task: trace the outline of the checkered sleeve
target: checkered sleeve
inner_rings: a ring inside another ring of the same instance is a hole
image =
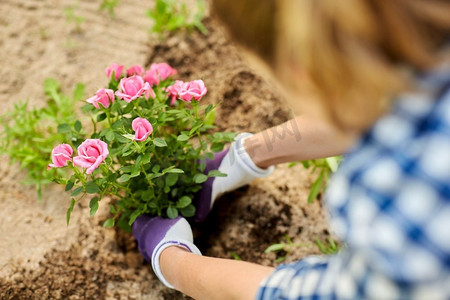
[[[262,282],[257,297],[262,300],[277,299],[419,299],[450,299],[450,74],[446,74],[444,83],[436,94],[416,94],[406,95],[397,101],[392,111],[377,122],[354,150],[347,155],[339,170],[333,177],[327,191],[327,205],[330,212],[330,224],[337,235],[347,246],[337,255],[326,257],[308,257],[297,262],[280,266]]]

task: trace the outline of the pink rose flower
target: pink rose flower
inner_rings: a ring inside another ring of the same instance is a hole
[[[109,153],[108,147],[106,143],[98,139],[86,139],[78,148],[78,156],[73,158],[73,164],[87,169],[86,174],[90,174],[105,160]]]
[[[141,141],[145,141],[149,135],[153,132],[153,128],[150,122],[147,120],[143,118],[138,117],[134,119],[132,123],[132,127],[135,132],[135,137],[133,140]]]
[[[193,80],[195,81],[188,82],[183,84],[178,93],[180,99],[187,102],[191,102],[192,98],[193,98],[198,101],[207,93],[207,89],[204,84],[205,83],[201,80]]]
[[[180,80],[176,80],[174,84],[166,88],[165,91],[168,92],[170,99],[171,99],[170,104],[170,105],[174,105],[175,102],[178,96],[179,92],[182,87],[184,83],[184,82]]]
[[[137,75],[141,76],[144,71],[144,68],[142,66],[138,65],[133,65],[133,66],[127,69],[126,72],[127,76],[130,76]]]
[[[62,167],[67,166],[67,162],[72,160],[73,149],[72,149],[70,145],[66,144],[60,144],[53,149],[51,154],[52,164],[47,165],[47,170],[53,167],[58,168]]]
[[[108,78],[112,78],[111,77],[114,73],[114,77],[116,81],[121,77],[124,66],[123,65],[119,65],[115,63],[114,63],[110,65],[112,66],[106,68],[105,71]]]
[[[144,82],[144,79],[140,76],[134,75],[127,78],[122,78],[119,84],[120,91],[116,91],[115,95],[129,103],[134,100],[140,97],[144,94],[147,100],[151,95],[155,99],[155,94],[148,82]]]
[[[92,104],[97,108],[101,108],[99,106],[100,103],[104,108],[108,108],[110,104],[114,102],[115,97],[114,96],[114,91],[110,89],[106,89],[102,88],[97,91],[95,96],[91,97],[85,101]]]
[[[160,81],[163,81],[171,76],[177,74],[177,70],[171,67],[166,63],[153,63],[150,67],[150,69],[146,72],[144,76],[144,80],[152,85],[158,85]]]

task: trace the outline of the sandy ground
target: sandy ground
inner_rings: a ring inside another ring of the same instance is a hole
[[[0,0],[0,98],[4,112],[20,99],[29,99],[32,105],[40,106],[46,104],[41,84],[46,77],[56,77],[68,91],[78,82],[85,82],[87,94],[91,94],[107,83],[103,69],[113,62],[129,65],[166,61],[179,70],[179,77],[185,80],[203,78],[209,90],[208,102],[222,102],[217,119],[218,127],[222,130],[255,132],[290,119],[290,114],[273,85],[260,77],[242,61],[237,50],[229,42],[214,20],[205,21],[211,32],[207,37],[197,33],[190,36],[184,33],[176,34],[161,42],[147,33],[151,23],[143,12],[153,5],[151,1],[128,0],[120,2],[116,9],[116,19],[111,19],[106,12],[99,12],[100,1],[40,0]],[[86,202],[75,208],[69,227],[65,223],[65,215],[70,199],[59,186],[52,185],[45,190],[42,202],[38,202],[34,188],[20,185],[24,175],[16,165],[9,165],[6,157],[1,157],[0,167],[0,298],[13,299],[184,299],[183,294],[165,289],[155,278],[148,264],[143,261],[131,236],[115,229],[104,229],[100,225],[106,217],[105,202],[94,218],[89,218]],[[312,177],[299,166],[292,168],[282,165],[269,178],[256,181],[249,186],[223,197],[206,223],[194,228],[198,245],[206,255],[230,258],[232,252],[243,259],[273,266],[277,255],[264,253],[264,249],[283,240],[287,233],[295,242],[310,245],[296,248],[287,255],[288,262],[319,251],[313,244],[316,238],[324,239],[328,233],[320,203],[306,204],[306,198]],[[75,14],[86,18],[79,28],[68,22],[64,10],[71,7]]]

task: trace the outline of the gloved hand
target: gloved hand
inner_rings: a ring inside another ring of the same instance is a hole
[[[205,174],[212,170],[218,170],[228,175],[225,177],[211,177],[203,184],[202,188],[194,201],[196,208],[196,213],[193,219],[197,222],[203,221],[207,216],[211,210],[215,200],[221,195],[227,192],[231,191],[248,184],[255,179],[269,176],[273,171],[274,167],[272,166],[266,169],[259,168],[253,161],[245,149],[243,144],[244,140],[253,135],[249,133],[240,133],[235,139],[230,148],[216,154],[214,159],[205,161],[206,165]]]
[[[142,215],[137,218],[133,224],[133,235],[138,243],[138,249],[146,260],[150,262],[155,273],[162,283],[170,288],[174,288],[164,277],[161,271],[159,262],[160,256],[164,249],[171,246],[176,246],[184,248],[189,251],[196,254],[201,255],[200,251],[193,243],[193,237],[191,228],[188,222],[184,218],[180,216],[175,219],[167,219],[159,217],[150,217],[147,215]]]

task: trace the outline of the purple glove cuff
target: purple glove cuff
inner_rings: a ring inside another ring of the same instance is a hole
[[[174,219],[166,219],[158,217],[151,217],[147,215],[142,215],[137,218],[133,224],[133,235],[138,243],[138,248],[141,253],[145,259],[149,262],[151,262],[151,258],[154,251],[159,242],[164,238],[166,234],[172,226],[180,220],[180,216]]]
[[[212,189],[215,177],[210,177],[202,184],[202,188],[197,195],[194,200],[194,204],[196,208],[196,213],[194,217],[194,222],[201,222],[205,220],[211,209],[212,193]],[[208,174],[211,170],[215,170],[219,169],[223,159],[229,151],[229,148],[221,152],[216,153],[214,159],[209,159],[205,160],[206,166],[203,174]]]

